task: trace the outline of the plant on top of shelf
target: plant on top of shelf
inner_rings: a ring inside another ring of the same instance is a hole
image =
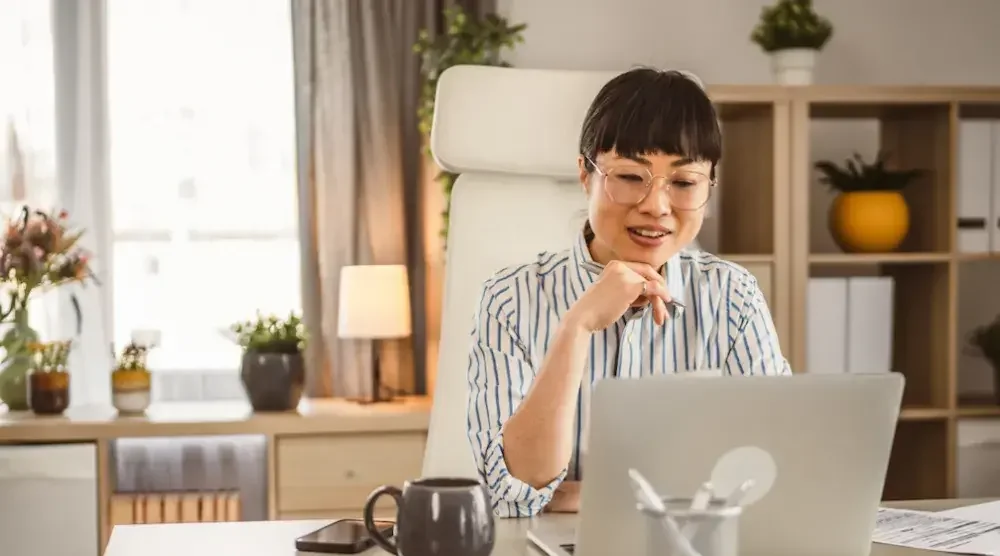
[[[5,354],[0,372],[0,399],[11,409],[27,409],[27,375],[32,363],[27,345],[38,341],[38,333],[30,327],[29,302],[35,294],[75,283],[84,285],[88,282],[98,283],[89,265],[90,254],[78,244],[85,231],[71,227],[67,211],[47,212],[24,206],[15,217],[7,219],[0,245],[0,296],[7,298],[0,300],[0,323],[9,325],[0,342]],[[76,326],[78,334],[83,324],[79,303],[74,295],[69,296],[76,318]]]
[[[62,372],[67,372],[68,360],[72,342],[68,340],[66,341],[40,342],[33,342],[28,345],[28,350],[30,354],[32,362],[33,372],[49,373]]]
[[[807,85],[812,83],[812,72],[817,52],[823,48],[833,34],[833,27],[828,19],[816,13],[810,0],[779,0],[775,5],[762,7],[760,18],[751,35],[750,39],[772,57],[773,72],[778,83],[789,85]]]
[[[151,401],[151,375],[147,363],[148,352],[154,345],[142,345],[134,339],[123,347],[122,351],[117,355],[115,368],[112,373],[112,404],[122,414],[141,413],[147,409]]]
[[[70,375],[67,368],[72,342],[68,341],[38,342],[31,342],[26,346],[31,362],[31,371],[29,375],[29,385],[28,390],[31,408],[35,413],[45,415],[59,415],[69,406],[69,391]]]
[[[307,330],[299,315],[292,311],[285,319],[274,315],[265,316],[259,311],[256,318],[234,324],[229,328],[237,343],[244,351],[241,367],[241,380],[254,411],[288,411],[296,408],[301,398],[305,380],[305,372],[303,354],[307,340]]]
[[[847,159],[842,167],[825,160],[814,163],[821,175],[819,181],[839,193],[831,206],[829,216],[829,225],[834,239],[845,252],[884,253],[896,250],[905,238],[910,224],[909,209],[901,191],[925,172],[919,169],[894,170],[886,167],[889,154],[881,150],[872,163],[867,163],[859,153]]]
[[[443,32],[433,36],[426,30],[422,30],[412,50],[421,57],[422,81],[418,109],[419,131],[425,136],[431,133],[438,79],[445,70],[456,65],[480,65],[509,67],[501,58],[501,52],[523,42],[522,32],[526,29],[526,24],[510,25],[507,19],[495,14],[489,14],[480,19],[468,16],[459,5],[447,8],[443,11],[444,21]],[[441,170],[434,179],[443,185],[444,199],[443,222],[441,236],[446,239],[449,221],[450,198],[457,174]],[[425,150],[427,155],[431,156],[429,144]]]

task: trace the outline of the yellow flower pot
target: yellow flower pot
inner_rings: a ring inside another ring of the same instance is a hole
[[[829,224],[832,235],[837,243],[845,252],[864,253],[878,253],[891,252],[897,249],[908,233],[910,220],[908,207],[902,194],[897,191],[862,191],[841,193],[834,201],[829,212]]]

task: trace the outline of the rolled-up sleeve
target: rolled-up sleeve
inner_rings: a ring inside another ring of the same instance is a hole
[[[784,375],[791,374],[790,365],[782,353],[777,332],[769,309],[755,278],[748,274],[731,287],[727,305],[730,309],[729,322],[731,326],[730,344],[731,348],[726,360],[726,369],[729,375]]]
[[[550,501],[555,490],[566,476],[565,470],[545,487],[537,489],[511,475],[506,463],[504,449],[503,428],[507,420],[516,410],[530,387],[535,372],[525,344],[520,339],[513,315],[518,309],[513,292],[517,285],[490,280],[485,285],[484,292],[476,314],[468,367],[469,393],[467,415],[467,431],[480,474],[488,487],[495,515],[499,517],[526,517],[538,514]]]

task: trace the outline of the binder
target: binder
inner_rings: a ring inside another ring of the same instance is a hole
[[[992,208],[989,225],[991,229],[991,251],[995,253],[1000,253],[1000,120],[994,120],[992,123],[992,154],[991,158],[992,162]]]
[[[957,186],[957,245],[959,253],[987,253],[991,251],[991,239],[993,226],[989,226],[993,205],[994,173],[993,169],[994,141],[994,122],[987,120],[963,120],[959,122],[958,145]],[[995,246],[1000,249],[1000,243]]]
[[[882,373],[892,371],[894,283],[892,277],[852,277],[848,279],[847,292],[848,299],[847,308],[847,370],[852,373]]]
[[[830,374],[847,372],[848,291],[846,278],[810,278],[807,287],[807,308],[806,331],[807,337],[806,372]]]

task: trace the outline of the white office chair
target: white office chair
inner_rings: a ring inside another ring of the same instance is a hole
[[[577,177],[578,136],[586,111],[596,93],[615,73],[461,66],[448,69],[439,80],[431,144],[440,167],[460,174],[452,195],[443,306],[441,340],[435,392],[423,469],[423,476],[477,477],[477,472],[466,433],[467,371],[473,317],[481,295],[483,282],[499,269],[507,265],[530,262],[539,251],[569,248],[585,217],[586,201]]]

